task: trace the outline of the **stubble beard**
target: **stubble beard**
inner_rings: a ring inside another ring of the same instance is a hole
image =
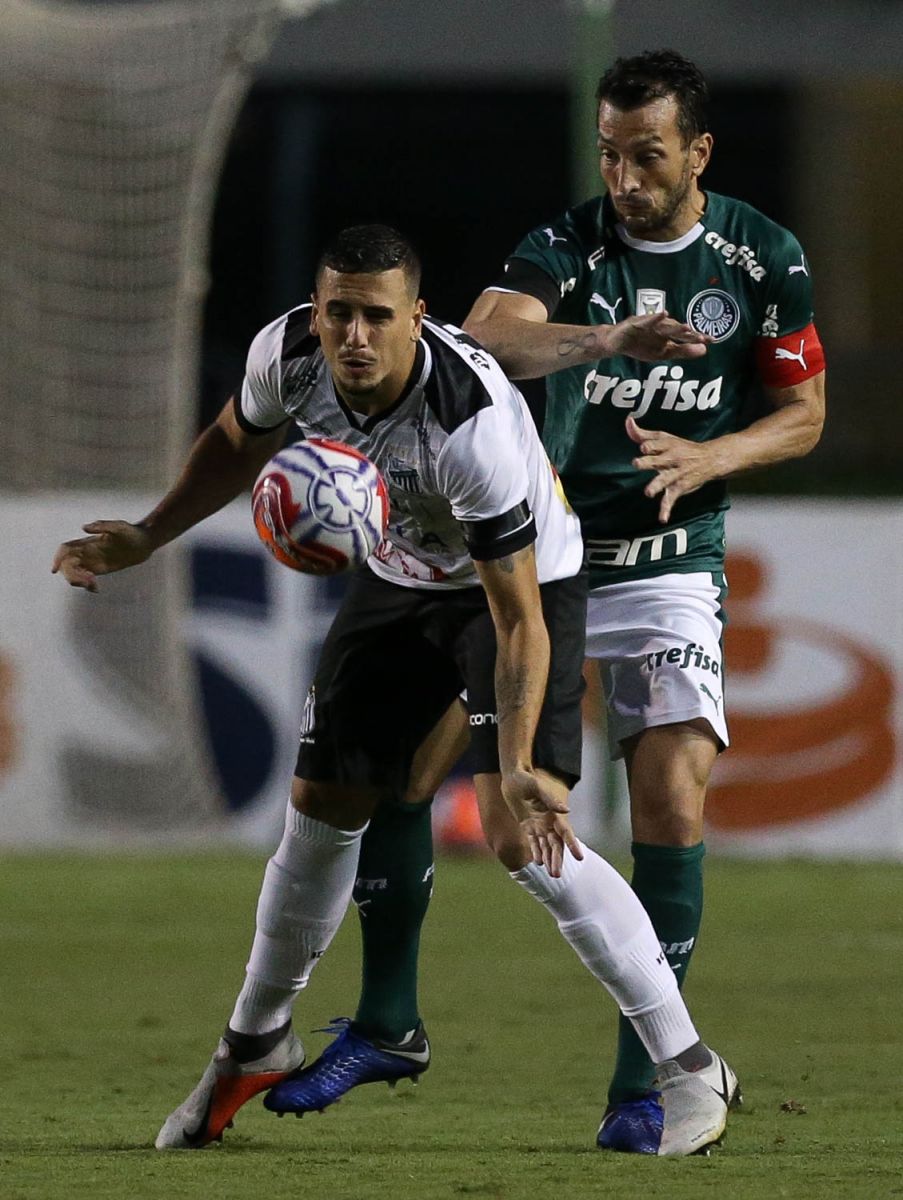
[[[378,390],[382,380],[368,381],[345,378],[339,380],[334,372],[334,383],[340,384],[340,391],[350,396],[359,397],[365,397],[369,396]]]
[[[688,161],[679,182],[667,196],[664,205],[660,210],[638,217],[621,218],[625,227],[631,235],[642,236],[659,233],[673,223],[675,217],[686,202],[693,178]]]

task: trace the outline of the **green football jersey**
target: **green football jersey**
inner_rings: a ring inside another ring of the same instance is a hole
[[[625,432],[625,419],[631,412],[642,428],[662,430],[699,442],[715,438],[741,428],[750,388],[756,379],[757,343],[805,329],[812,321],[811,279],[800,245],[792,235],[747,204],[709,192],[702,219],[682,238],[666,244],[632,239],[621,226],[607,196],[594,198],[526,236],[508,260],[501,288],[534,295],[546,304],[551,322],[582,325],[611,324],[631,315],[664,311],[714,338],[705,357],[677,362],[645,363],[621,356],[575,366],[548,376],[543,440],[582,524],[592,587],[670,572],[722,571],[724,555],[724,512],[728,506],[726,484],[716,480],[676,502],[668,527],[658,523],[659,497],[648,499],[643,490],[651,476],[630,465],[639,450]]]

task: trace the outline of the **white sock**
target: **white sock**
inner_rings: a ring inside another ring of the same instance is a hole
[[[238,1033],[261,1034],[277,1028],[289,1021],[295,997],[307,984],[313,967],[328,947],[347,910],[357,870],[360,840],[364,830],[343,831],[301,814],[289,802],[282,841],[267,866],[257,906],[257,928],[246,970],[246,978],[228,1025]]]
[[[511,876],[550,911],[563,935],[593,975],[606,987],[634,1028],[655,1064],[668,1060],[700,1040],[679,991],[675,975],[668,964],[645,909],[622,876],[602,858],[584,845],[582,862],[566,852],[560,878],[553,879],[544,868],[531,863]]]

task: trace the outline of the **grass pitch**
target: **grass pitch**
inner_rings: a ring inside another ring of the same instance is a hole
[[[255,1100],[241,1111],[223,1146],[199,1153],[159,1154],[150,1147],[163,1118],[195,1084],[231,1008],[250,941],[262,857],[118,857],[6,857],[1,870],[3,983],[0,996],[4,1080],[0,1098],[0,1199],[5,1200],[215,1198],[219,1200],[461,1200],[706,1198],[815,1200],[903,1196],[903,1025],[903,875],[898,867],[708,862],[705,935],[688,984],[688,998],[701,1031],[739,1071],[748,1104],[730,1120],[726,1141],[709,1159],[663,1160],[600,1153],[593,1148],[610,1063],[615,1009],[557,936],[553,923],[489,861],[446,861],[439,864],[436,894],[424,937],[422,1006],[434,1046],[434,1063],[418,1089],[394,1097],[383,1084],[360,1089],[324,1115],[278,1121]],[[354,1008],[358,972],[357,921],[352,914],[295,1009],[311,1058],[327,1038],[306,1031]]]

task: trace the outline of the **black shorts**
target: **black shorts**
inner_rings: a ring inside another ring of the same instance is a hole
[[[404,792],[415,752],[455,699],[465,690],[471,729],[470,761],[475,774],[499,771],[494,684],[496,645],[494,627],[483,587],[439,591],[405,587],[387,582],[366,569],[356,573],[325,641],[303,715],[296,775],[302,779],[339,782],[390,790],[395,797]],[[579,778],[582,734],[581,714],[587,585],[584,574],[543,585],[540,590],[551,646],[549,681],[534,743],[533,764],[554,773],[572,786]]]

